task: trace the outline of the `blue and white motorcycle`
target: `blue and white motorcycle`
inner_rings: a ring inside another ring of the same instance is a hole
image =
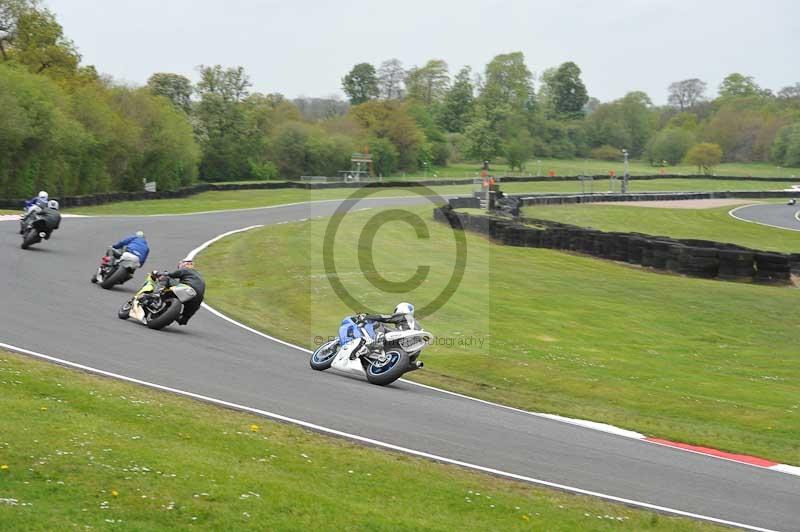
[[[378,385],[388,385],[400,378],[403,374],[423,367],[423,362],[418,360],[420,353],[434,338],[431,334],[421,329],[417,321],[411,317],[406,318],[401,322],[388,322],[396,326],[388,330],[383,323],[367,319],[363,314],[358,317],[348,317],[343,320],[337,337],[322,344],[314,351],[310,359],[310,366],[314,369],[320,371],[332,368],[345,372],[365,376],[370,383]]]

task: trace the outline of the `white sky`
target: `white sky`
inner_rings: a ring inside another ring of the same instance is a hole
[[[776,90],[800,80],[800,3],[796,0],[478,0],[409,0],[389,2],[382,0],[45,0],[83,55],[84,64],[95,64],[99,71],[124,81],[142,85],[153,72],[176,72],[197,80],[195,67],[200,64],[242,65],[252,78],[256,92],[280,92],[289,97],[343,95],[339,81],[358,61],[375,64],[396,56],[408,68],[434,58],[447,60],[452,75],[465,64],[480,72],[494,55],[521,50],[533,74],[571,59],[580,66],[590,95],[605,101],[620,97],[630,90],[645,90],[656,103],[665,103],[668,83],[696,76],[708,82],[711,96],[724,76],[735,71],[754,76],[759,85]]]

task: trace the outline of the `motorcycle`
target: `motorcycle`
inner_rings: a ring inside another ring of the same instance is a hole
[[[151,272],[146,275],[144,284],[136,294],[119,309],[118,318],[125,320],[132,318],[152,329],[159,330],[169,325],[181,315],[183,304],[196,296],[196,291],[191,287],[182,283],[172,284],[168,278],[159,277],[158,272]]]
[[[123,284],[133,278],[136,267],[134,261],[126,260],[121,259],[122,253],[118,252],[113,257],[106,255],[101,258],[100,266],[92,277],[90,282],[99,284],[103,289],[109,289],[118,284]]]
[[[400,378],[403,374],[422,368],[424,362],[417,360],[423,348],[434,339],[433,335],[419,328],[416,320],[409,324],[409,328],[399,328],[384,332],[375,330],[376,322],[356,320],[349,316],[342,321],[338,336],[319,346],[311,355],[310,364],[312,369],[322,371],[331,368],[365,377],[370,383],[378,385],[388,385]]]
[[[22,249],[27,249],[32,245],[40,242],[44,239],[49,239],[51,231],[49,228],[49,222],[47,216],[40,210],[33,211],[26,215],[21,222],[21,232],[23,240],[21,246]]]

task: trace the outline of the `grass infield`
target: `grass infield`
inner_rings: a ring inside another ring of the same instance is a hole
[[[604,530],[701,531],[716,529],[712,526],[492,477],[395,453],[368,448],[248,414],[239,413],[136,386],[86,374],[0,351],[0,392],[3,398],[3,428],[0,437],[0,529],[11,530],[119,529],[124,530],[522,530],[539,529],[568,531],[580,529]]]
[[[685,278],[551,250],[497,246],[476,235],[466,234],[468,252],[463,281],[444,307],[421,322],[440,339],[424,353],[425,369],[409,375],[414,380],[521,408],[605,422],[659,437],[765,457],[787,463],[800,464],[800,366],[793,317],[797,312],[797,292],[793,289]],[[328,220],[322,219],[262,228],[221,240],[200,255],[196,263],[208,280],[207,302],[234,318],[296,344],[312,348],[315,336],[335,333],[341,317],[353,313],[332,290],[328,280],[335,276],[369,308],[390,312],[398,300],[410,300],[422,309],[446,285],[453,269],[455,243],[449,228],[431,221],[431,208],[405,208],[428,222],[429,238],[419,238],[404,221],[382,225],[373,250],[374,272],[395,283],[412,277],[419,264],[431,267],[428,277],[421,285],[404,293],[388,294],[370,285],[358,263],[369,250],[357,244],[363,228],[383,216],[380,210],[361,211],[345,218],[336,240],[335,274],[322,265],[322,244]]]
[[[800,232],[780,229],[747,222],[733,218],[729,213],[736,206],[730,206],[706,209],[682,209],[641,207],[618,205],[584,204],[585,205],[543,206],[525,207],[522,214],[527,217],[545,219],[607,231],[641,232],[646,234],[668,236],[676,238],[691,238],[733,243],[757,249],[795,253],[800,252]]]

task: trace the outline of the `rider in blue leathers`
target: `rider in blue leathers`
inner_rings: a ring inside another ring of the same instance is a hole
[[[133,235],[129,236],[112,245],[107,254],[113,257],[119,257],[125,260],[129,260],[133,261],[137,268],[143,266],[149,253],[149,246],[142,231],[138,231]]]
[[[41,210],[47,208],[48,204],[49,196],[46,191],[40,191],[38,195],[30,200],[26,200],[24,205],[23,214],[20,219],[20,234],[24,233],[27,218],[32,212]]]

